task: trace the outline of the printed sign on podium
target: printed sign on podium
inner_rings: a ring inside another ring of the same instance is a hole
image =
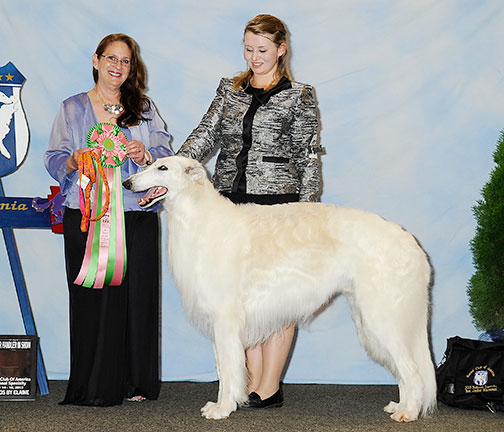
[[[36,396],[36,377],[37,341],[37,337],[33,335],[0,335],[0,401],[8,400],[12,401],[29,400],[35,400]]]

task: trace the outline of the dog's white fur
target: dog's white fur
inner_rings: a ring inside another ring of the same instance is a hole
[[[427,257],[412,235],[397,225],[368,212],[317,203],[301,203],[267,206],[249,204],[237,206],[216,191],[208,179],[206,171],[200,163],[179,155],[158,160],[148,168],[125,181],[125,186],[134,191],[142,191],[158,186],[166,187],[167,193],[156,200],[163,200],[168,222],[168,258],[186,314],[192,323],[212,339],[220,384],[217,403],[209,402],[201,409],[204,417],[215,419],[225,418],[247,399],[247,376],[244,349],[266,340],[272,334],[290,323],[306,320],[339,293],[345,294],[349,301],[360,340],[372,358],[387,368],[398,379],[400,403],[391,402],[384,408],[396,421],[411,421],[434,410],[436,406],[436,385],[428,338],[430,267]]]

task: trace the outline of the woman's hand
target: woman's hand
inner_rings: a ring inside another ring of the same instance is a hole
[[[139,141],[135,140],[130,140],[125,146],[129,157],[136,163],[141,166],[145,165],[147,162],[145,147],[143,143]]]
[[[68,157],[67,162],[67,164],[66,173],[69,174],[74,171],[78,169],[78,159],[80,155],[80,154],[88,152],[93,150],[93,148],[89,147],[87,148],[79,149],[74,151],[72,155]]]

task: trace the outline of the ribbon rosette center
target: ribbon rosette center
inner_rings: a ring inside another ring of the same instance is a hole
[[[115,147],[115,144],[113,140],[109,138],[105,138],[102,143],[103,147],[110,152],[111,151],[113,151]]]

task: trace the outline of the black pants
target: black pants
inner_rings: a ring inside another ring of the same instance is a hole
[[[70,377],[65,398],[60,404],[107,406],[121,404],[124,397],[139,395],[156,400],[160,389],[159,366],[159,318],[160,314],[159,299],[159,221],[156,213],[138,211],[125,213],[127,256],[127,271],[121,286],[106,286],[102,289],[86,288],[73,283],[80,269],[85,250],[87,234],[80,231],[81,211],[67,208],[64,215],[65,258],[70,301]]]

